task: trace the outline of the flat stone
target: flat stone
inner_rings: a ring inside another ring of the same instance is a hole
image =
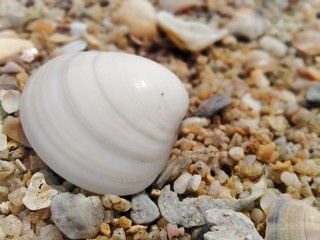
[[[131,200],[132,208],[131,213],[130,211],[130,216],[132,220],[135,224],[145,224],[150,223],[157,219],[159,217],[160,213],[157,206],[149,197],[144,191],[133,196]]]
[[[228,98],[221,95],[217,95],[207,100],[202,103],[194,114],[194,116],[200,117],[204,117],[209,118],[213,116],[216,113],[226,107],[232,103],[232,100]]]
[[[204,212],[205,219],[208,227],[212,230],[204,234],[204,240],[217,240],[226,239],[243,240],[247,239],[256,240],[261,240],[263,239],[258,233],[252,221],[243,214],[232,210],[224,209],[211,209]]]
[[[96,236],[99,231],[100,224],[102,223],[104,215],[103,213],[104,209],[100,200],[99,197],[94,196],[90,197],[86,197],[82,194],[62,193],[53,198],[51,206],[52,219],[55,224],[59,229],[62,232],[70,239],[75,239],[92,238]]]

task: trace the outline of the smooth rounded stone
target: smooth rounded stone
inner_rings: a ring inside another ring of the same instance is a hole
[[[313,105],[320,106],[320,83],[317,83],[308,88],[306,98],[307,102]]]
[[[191,180],[192,175],[188,172],[184,172],[174,181],[173,188],[176,193],[181,194],[185,193],[187,189],[190,178]]]
[[[130,216],[132,220],[135,224],[145,224],[150,223],[157,219],[158,218],[160,214],[159,210],[157,206],[149,197],[144,191],[133,196],[131,200],[131,209]]]
[[[276,57],[281,57],[285,56],[288,50],[287,46],[284,43],[278,39],[274,37],[270,36],[263,36],[259,41],[260,47],[271,54],[272,55]]]
[[[280,177],[282,182],[287,186],[292,186],[296,188],[300,188],[301,187],[301,183],[299,179],[298,180],[298,176],[294,173],[292,173],[285,171],[283,172],[282,172]]]
[[[188,183],[188,190],[192,192],[196,192],[199,188],[201,183],[201,179],[202,179],[200,175],[198,174],[193,174]]]
[[[54,225],[52,224],[50,224],[45,226],[40,229],[40,235],[39,240],[63,240],[63,237],[61,233],[58,228]]]
[[[224,209],[210,209],[205,212],[204,215],[207,225],[212,230],[205,234],[204,235],[204,239],[209,240],[216,240],[227,239],[242,240],[246,239],[257,240],[261,240],[263,239],[259,234],[255,228],[254,223],[243,214],[232,210]]]
[[[300,51],[308,55],[312,56],[320,54],[320,48],[319,44],[320,38],[320,34],[318,31],[308,30],[306,31],[300,32],[296,34],[292,41],[293,46]]]
[[[229,155],[233,160],[238,161],[243,159],[244,157],[244,152],[243,148],[239,147],[235,146],[237,147],[232,147],[229,151]]]
[[[257,14],[252,10],[248,8],[240,8],[235,12],[233,17],[227,25],[227,28],[231,34],[238,36],[248,38],[246,39],[252,40],[256,39],[260,36],[264,34],[266,31],[266,25],[263,18]]]
[[[96,236],[99,231],[99,227],[103,220],[104,215],[103,212],[104,210],[101,202],[99,198],[95,196],[90,197],[86,197],[82,194],[62,193],[53,198],[51,205],[51,209],[52,219],[55,224],[59,229],[62,232],[71,239],[88,238],[92,238]]]
[[[72,35],[76,35],[81,36],[87,33],[87,25],[83,23],[79,22],[72,22],[70,25],[70,32]]]

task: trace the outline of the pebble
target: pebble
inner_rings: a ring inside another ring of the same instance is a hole
[[[274,71],[275,67],[277,66],[275,61],[269,53],[263,50],[252,50],[247,56],[246,61],[246,65],[248,69],[259,69],[263,71],[264,72],[269,72]]]
[[[127,229],[131,227],[132,225],[132,220],[131,220],[124,216],[122,216],[119,218],[119,222],[118,223],[121,228]]]
[[[250,205],[257,199],[262,196],[266,188],[266,178],[262,177],[259,182],[253,185],[251,194],[247,198],[241,199],[216,199],[210,196],[206,195],[201,196],[194,198],[191,197],[183,199],[184,200],[180,201],[176,193],[170,190],[170,186],[168,185],[163,188],[159,197],[158,202],[158,206],[162,215],[168,222],[177,224],[183,226],[187,228],[197,226],[201,226],[205,224],[204,213],[205,211],[213,208],[224,209],[228,209],[238,211],[245,209]]]
[[[102,196],[101,200],[104,207],[108,209],[113,209],[121,212],[125,212],[129,210],[131,208],[131,204],[130,201],[127,200],[116,195],[111,195],[107,194],[107,195]]]
[[[31,146],[26,137],[23,130],[21,123],[20,118],[16,118],[11,116],[7,116],[4,121],[3,126],[2,132],[7,136],[16,141],[26,146],[31,147]]]
[[[126,236],[125,232],[123,228],[116,228],[113,232],[112,237],[114,237],[110,239],[121,240],[126,240]]]
[[[167,233],[169,240],[170,240],[174,237],[176,237],[183,236],[185,232],[185,229],[182,227],[178,228],[177,224],[168,223],[167,226]]]
[[[256,39],[262,35],[266,32],[266,26],[262,17],[257,14],[252,10],[248,8],[240,8],[235,12],[233,17],[227,25],[227,28],[231,34],[238,36],[248,38],[246,39],[252,40]]]
[[[158,34],[156,22],[156,11],[153,5],[149,1],[143,0],[127,0],[121,2],[120,6],[115,12],[113,16],[115,22],[126,25],[129,29],[129,33],[136,37],[141,38],[145,38],[152,39],[157,38]]]
[[[311,104],[316,106],[320,106],[320,83],[316,83],[309,87],[307,91],[306,98],[307,102]]]
[[[292,186],[298,189],[301,187],[301,183],[299,179],[298,180],[298,176],[294,173],[292,173],[285,171],[283,173],[282,171],[280,178],[283,183],[287,186]]]
[[[131,200],[132,208],[130,212],[130,216],[134,223],[137,224],[145,224],[150,223],[157,219],[159,217],[160,213],[157,206],[149,197],[144,191],[133,196]]]
[[[23,205],[23,201],[22,200],[24,197],[27,190],[27,188],[23,187],[21,187],[13,191],[8,194],[8,199],[15,207],[19,207],[19,206]]]
[[[103,214],[103,207],[101,202],[99,198],[95,196],[90,197],[86,197],[82,194],[62,193],[53,198],[51,208],[52,219],[55,224],[59,229],[62,232],[68,237],[72,239],[87,238],[92,238],[96,236],[99,231],[100,224],[102,223],[104,215]]]
[[[239,147],[232,147],[229,151],[229,155],[233,160],[238,161],[243,159],[244,157],[244,152],[243,148]]]
[[[0,229],[2,228],[3,231],[8,237],[12,235],[13,239],[18,239],[22,231],[22,223],[20,219],[14,215],[12,214],[11,214],[0,220]],[[5,239],[7,239],[6,237]]]
[[[244,95],[241,100],[248,106],[253,110],[256,112],[260,112],[262,107],[260,101],[257,100],[252,97],[250,93],[248,93]]]
[[[51,203],[51,199],[56,195],[58,194],[58,191],[49,186],[46,182],[43,174],[39,172],[37,172],[31,177],[29,185],[24,197],[23,197],[22,201],[25,206],[29,209],[33,211],[49,207]]]
[[[0,77],[0,90],[5,89],[14,89],[14,90],[18,89],[18,85],[17,80],[13,77],[7,74],[2,74]]]
[[[178,194],[182,194],[186,192],[188,185],[190,178],[191,180],[192,175],[188,172],[187,171],[183,173],[174,181],[173,187],[174,191]]]
[[[194,192],[196,192],[199,188],[201,183],[201,179],[202,179],[200,175],[198,174],[193,174],[188,183],[188,187],[187,187],[189,191]]]
[[[0,160],[0,180],[3,180],[12,174],[13,174],[16,168],[14,163],[12,162],[11,162]]]
[[[224,96],[220,95],[217,95],[213,97],[201,103],[201,104],[194,114],[192,115],[199,117],[204,117],[209,118],[213,116],[214,114],[230,105],[232,102],[232,100]]]
[[[110,237],[111,233],[110,225],[107,223],[102,223],[100,226],[99,231],[107,237]]]
[[[270,143],[265,145],[259,144],[261,145],[259,145],[257,153],[256,152],[257,159],[265,163],[270,163],[275,161],[276,144],[273,142]]]
[[[18,54],[24,50],[24,49],[33,47],[33,43],[31,41],[27,40],[11,38],[0,38],[0,63],[3,63],[10,58]]]
[[[259,208],[255,208],[251,211],[250,216],[252,221],[256,224],[258,224],[264,221],[265,217],[265,216],[264,212],[260,209]]]
[[[40,229],[40,233],[39,240],[62,240],[64,239],[61,232],[60,231],[56,226],[52,224],[47,224],[49,225],[44,226]]]
[[[7,137],[4,133],[3,135],[3,126],[4,125],[0,124],[0,151],[3,151],[7,149]]]
[[[81,36],[86,34],[87,32],[87,25],[83,23],[79,22],[72,22],[70,25],[70,33],[73,35]]]
[[[204,240],[216,240],[227,239],[242,240],[246,239],[257,240],[264,240],[259,234],[255,228],[254,224],[242,213],[236,212],[232,210],[224,209],[211,209],[206,211],[204,215],[207,224],[211,231],[204,234]]]
[[[264,50],[268,52],[273,56],[280,58],[285,56],[288,50],[287,46],[281,41],[278,39],[274,37],[270,36],[263,36],[259,41],[260,47]]]
[[[19,105],[21,93],[19,91],[9,89],[11,90],[1,90],[0,93],[0,97],[1,105],[5,112],[6,112],[9,114],[13,113],[19,110]]]
[[[0,67],[0,72],[3,73],[14,73],[23,72],[24,70],[21,66],[16,63],[12,61],[7,62],[3,67]]]

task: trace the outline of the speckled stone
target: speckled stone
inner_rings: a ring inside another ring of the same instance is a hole
[[[132,207],[132,209],[130,213],[130,216],[132,220],[135,224],[145,224],[150,223],[157,219],[159,217],[160,213],[157,206],[149,197],[144,191],[133,196],[131,201]]]
[[[210,209],[205,212],[204,216],[208,226],[212,230],[203,235],[205,240],[212,240],[233,239],[241,239],[262,240],[262,237],[258,233],[252,221],[243,214],[232,210],[222,209]]]
[[[53,198],[51,206],[52,219],[61,232],[71,239],[88,238],[92,238],[96,236],[99,231],[99,227],[103,220],[103,213],[104,209],[100,200],[99,197],[94,196],[86,198],[83,194],[62,193]]]

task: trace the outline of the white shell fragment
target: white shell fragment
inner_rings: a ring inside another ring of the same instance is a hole
[[[43,209],[44,208],[49,207],[51,203],[51,199],[56,195],[58,194],[58,191],[50,187],[46,182],[43,174],[39,172],[38,172],[34,174],[30,180],[30,183],[25,195],[22,200],[23,204],[29,209],[34,211],[35,210]]]
[[[60,56],[48,62],[34,73],[28,81],[22,96],[20,114],[23,128],[30,143],[42,160],[53,170],[68,181],[89,191],[105,194],[129,195],[141,191],[151,184],[164,167],[169,156],[173,144],[176,139],[177,130],[188,106],[188,94],[179,79],[171,72],[162,66],[150,60],[140,57],[123,53],[107,52],[82,52]]]
[[[186,21],[175,16],[165,11],[160,11],[157,15],[157,19],[160,26],[167,34],[171,40],[178,48],[195,52],[200,51],[208,47],[214,43],[214,42],[218,41],[228,34],[227,30],[220,30],[212,28],[200,22],[192,21]]]
[[[269,213],[267,218],[267,222],[266,235],[265,240],[315,240],[319,239],[320,229],[320,212],[316,209],[312,207],[307,205],[304,201],[300,200],[291,199],[288,195],[282,195],[272,206]]]
[[[1,90],[0,93],[0,97],[1,105],[5,112],[10,113],[8,114],[13,113],[19,110],[20,92],[16,90]]]

